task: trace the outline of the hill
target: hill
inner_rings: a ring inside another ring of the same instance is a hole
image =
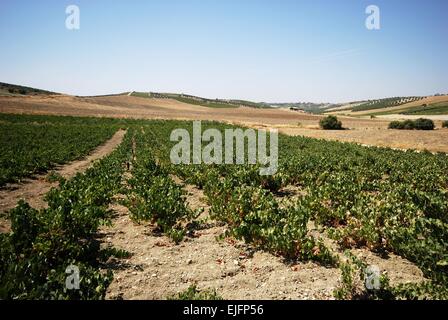
[[[30,87],[11,84],[5,83],[0,82],[0,95],[52,95],[59,94],[54,92],[53,92],[35,88]]]
[[[301,102],[296,102],[294,103],[272,103],[272,106],[279,108],[287,108],[291,110],[302,111],[317,114],[323,113],[330,109],[333,109],[340,108],[342,104],[323,103]]]
[[[328,113],[355,116],[368,116],[397,115],[448,115],[448,95],[435,95],[437,96],[419,97],[397,97],[372,100],[357,104],[348,104],[342,108],[333,108],[326,111]]]
[[[374,100],[370,100],[357,106],[353,107],[352,111],[357,112],[355,111],[373,110],[387,108],[397,106],[416,101],[423,99],[423,97],[390,97],[392,98],[387,98]]]
[[[263,108],[270,108],[270,105],[266,103],[259,103],[250,101],[233,99],[211,99],[190,95],[185,94],[167,93],[143,92],[130,92],[129,95],[131,96],[147,98],[168,99],[173,99],[185,103],[193,105],[197,105],[205,107],[216,108],[236,108],[240,107]]]

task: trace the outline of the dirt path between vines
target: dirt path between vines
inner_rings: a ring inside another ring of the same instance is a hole
[[[31,206],[37,209],[45,207],[46,203],[43,199],[44,195],[53,187],[57,186],[59,182],[50,182],[46,181],[47,174],[42,174],[25,180],[21,183],[17,184],[9,184],[0,190],[0,212],[4,212],[14,208],[20,199],[27,201]],[[126,130],[119,129],[112,138],[96,148],[88,155],[85,158],[71,162],[67,164],[56,167],[53,171],[59,174],[65,178],[73,177],[76,173],[85,171],[94,161],[102,158],[110,153],[121,143],[126,132]],[[9,229],[9,222],[0,217],[0,232],[7,232]]]
[[[128,208],[116,204],[111,207],[115,212],[112,227],[103,227],[100,235],[103,240],[103,246],[126,250],[132,254],[129,258],[122,259],[110,258],[106,266],[114,271],[114,279],[107,292],[106,299],[165,299],[185,290],[191,285],[196,284],[199,290],[209,289],[214,290],[225,299],[333,299],[333,291],[339,284],[340,272],[338,268],[327,268],[311,262],[287,263],[281,258],[229,238],[217,241],[217,237],[224,233],[226,229],[225,225],[211,221],[199,223],[180,244],[176,245],[165,236],[154,233],[152,224],[136,224],[130,219]],[[417,282],[423,279],[421,271],[409,262],[392,254],[388,259],[383,259],[366,250],[358,250],[353,254],[365,258],[367,262],[387,271],[392,283],[407,282]],[[205,203],[202,191],[189,184],[183,187],[188,193],[187,202],[192,209],[205,208],[200,218],[208,217],[209,208]]]

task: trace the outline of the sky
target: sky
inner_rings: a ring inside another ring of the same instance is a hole
[[[234,98],[270,102],[343,102],[397,96],[432,95],[438,93],[448,93],[448,0],[307,0],[140,0],[0,0],[0,82],[18,84],[75,95],[97,95],[132,91],[185,93],[211,98]],[[66,7],[75,4],[80,10],[80,28],[72,31],[66,27]],[[380,30],[369,30],[365,24],[368,15],[365,8],[375,4],[380,10]]]

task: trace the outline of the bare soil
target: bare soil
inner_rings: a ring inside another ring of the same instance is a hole
[[[340,284],[340,269],[332,267],[325,267],[315,263],[288,261],[269,253],[255,249],[248,245],[230,238],[216,239],[226,231],[226,226],[215,221],[201,222],[189,231],[189,236],[177,246],[165,236],[154,232],[154,226],[150,224],[137,224],[130,219],[128,209],[120,205],[115,205],[111,208],[116,212],[112,227],[104,227],[101,232],[101,237],[104,241],[103,246],[110,246],[130,252],[132,256],[126,259],[111,258],[105,267],[114,270],[114,279],[108,290],[107,299],[165,299],[185,290],[191,285],[196,284],[199,289],[214,290],[225,299],[333,299],[333,290]],[[390,255],[386,260],[364,249],[352,250],[355,255],[365,257],[367,262],[376,265],[383,271],[387,272],[393,284],[424,281],[421,271],[411,263],[395,255]],[[192,209],[204,208],[203,219],[208,217],[209,208],[205,202],[203,192],[190,185],[184,185],[188,193],[187,201]],[[289,194],[297,188],[288,188],[287,193]]]

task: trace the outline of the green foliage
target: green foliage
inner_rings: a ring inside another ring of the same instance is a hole
[[[391,129],[403,129],[403,126],[401,122],[399,121],[393,121],[389,123],[388,128]]]
[[[394,121],[390,122],[388,128],[390,129],[411,130],[434,130],[435,126],[433,121],[429,119],[425,119],[421,118],[420,119],[414,120]]]
[[[333,292],[334,297],[339,300],[348,300],[353,299],[356,294],[357,288],[354,282],[354,277],[356,277],[356,271],[352,264],[348,263],[340,263],[341,277],[341,283]]]
[[[341,300],[351,300],[355,299],[370,300],[391,300],[396,298],[392,291],[392,288],[389,284],[389,279],[385,273],[379,274],[379,278],[375,280],[368,278],[368,265],[362,260],[352,254],[346,250],[345,255],[347,259],[345,262],[341,262],[339,267],[341,271],[341,277],[340,284],[333,292],[334,298]],[[370,282],[378,280],[378,288],[374,288],[374,283]],[[366,286],[369,281],[372,286]]]
[[[8,214],[11,221],[11,234],[0,234],[0,299],[104,299],[106,290],[112,279],[112,272],[101,273],[98,266],[100,255],[99,245],[95,237],[99,226],[109,220],[108,206],[114,194],[118,192],[121,184],[122,162],[128,157],[130,144],[128,137],[124,143],[109,156],[98,162],[83,174],[77,174],[73,179],[62,181],[58,189],[53,189],[45,196],[49,207],[37,211],[22,201]],[[80,269],[80,290],[67,290],[65,283],[67,275],[64,270],[72,264]]]
[[[166,98],[174,99],[181,102],[205,107],[216,108],[236,108],[241,105],[249,107],[260,108],[270,107],[266,104],[253,102],[241,100],[234,100],[212,99],[208,99],[200,97],[182,94],[175,94],[153,93],[137,92],[133,92],[132,95],[133,96],[145,98],[157,98],[168,99]]]
[[[65,179],[60,174],[55,171],[50,171],[47,175],[45,179],[46,181],[51,183],[56,182],[61,182]]]
[[[156,176],[147,181],[139,180],[136,174],[135,178],[129,181],[133,189],[128,204],[132,218],[137,221],[143,221],[147,220],[157,224],[164,232],[174,236],[178,241],[180,235],[172,230],[181,219],[185,219],[193,216],[193,212],[185,205],[185,193],[180,186],[176,184],[167,176]]]
[[[229,227],[228,235],[252,244],[264,249],[284,256],[288,258],[298,258],[302,260],[312,260],[319,261],[325,264],[334,264],[335,259],[323,243],[315,239],[307,234],[307,224],[309,220],[309,212],[303,204],[293,205],[282,208],[275,200],[271,193],[260,188],[246,186],[230,188],[231,182],[227,181],[212,180],[206,187],[205,192],[211,205],[210,213],[213,218],[226,222]]]
[[[361,299],[378,300],[378,299],[385,300],[444,300],[448,299],[448,289],[446,285],[442,285],[429,281],[425,281],[418,283],[404,283],[393,286],[390,285],[390,281],[388,277],[384,272],[379,275],[379,288],[375,289],[367,289],[365,286],[367,264],[363,261],[346,251],[347,261],[340,264],[341,276],[341,280],[340,284],[333,292],[336,299],[343,300]]]
[[[111,137],[117,128],[102,125],[98,119],[96,125],[79,125],[56,123],[38,122],[27,122],[15,123],[11,122],[3,123],[0,127],[0,147],[2,151],[0,157],[0,187],[9,182],[16,182],[25,177],[28,177],[36,173],[44,172],[52,168],[57,164],[61,164],[81,157],[85,155],[95,147]]]
[[[186,203],[185,194],[174,175],[203,189],[213,217],[227,224],[228,235],[245,241],[256,247],[293,259],[312,260],[327,264],[338,262],[319,239],[312,236],[307,224],[313,221],[344,248],[365,247],[378,252],[392,252],[413,262],[421,269],[428,280],[424,283],[390,287],[386,277],[381,278],[382,291],[372,292],[357,289],[356,283],[362,280],[363,263],[351,258],[342,265],[342,286],[336,294],[338,298],[405,299],[444,298],[447,292],[448,238],[448,164],[445,154],[406,152],[382,148],[367,148],[355,144],[325,141],[302,137],[279,136],[279,169],[276,175],[265,177],[258,174],[258,165],[172,165],[169,156],[174,142],[169,141],[171,130],[184,127],[191,132],[191,122],[179,121],[131,121],[119,122],[104,120],[111,128],[120,125],[135,128],[113,160],[97,164],[95,168],[68,181],[61,181],[61,189],[48,192],[49,209],[35,210],[22,203],[11,215],[13,233],[1,236],[0,259],[1,297],[10,298],[56,297],[71,298],[101,297],[109,279],[98,272],[97,262],[101,254],[95,247],[93,237],[99,225],[108,220],[107,206],[112,196],[118,192],[123,169],[120,164],[131,157],[131,138],[135,135],[136,149],[131,178],[127,192],[127,204],[136,220],[148,220],[155,223],[169,236],[179,243],[185,233],[183,223],[195,216]],[[72,292],[57,291],[65,267],[72,262],[86,267],[88,280],[95,284],[81,295],[71,296]],[[278,191],[289,185],[297,186],[302,192],[292,201],[280,200]],[[7,116],[9,124],[19,124],[40,118]],[[49,123],[77,123],[77,118],[59,119],[47,117]],[[223,130],[230,125],[203,122],[203,131],[211,127]],[[84,119],[86,125],[98,120]],[[413,126],[415,122],[406,122],[407,127]],[[102,284],[98,294],[95,288]]]
[[[35,95],[36,94],[55,95],[56,93],[44,90],[29,87],[16,85],[5,83],[0,82],[0,92],[2,91],[6,91],[6,90],[10,93],[18,93],[24,95],[31,94]]]
[[[191,285],[184,291],[176,295],[168,297],[168,300],[223,300],[223,298],[217,294],[216,290],[198,290],[197,286],[195,285]]]
[[[222,101],[223,100],[212,100],[200,98],[194,98],[186,96],[176,96],[175,99],[181,102],[196,105],[213,108],[236,108],[239,106],[238,105]]]
[[[267,190],[271,192],[276,192],[285,185],[285,176],[281,173],[273,175],[260,175],[259,173],[260,165],[238,165],[225,172],[225,176],[230,183],[232,188],[243,185],[258,187]],[[207,182],[212,178],[208,175],[206,175],[207,179],[203,185],[207,184]],[[223,173],[223,168],[220,173]]]
[[[342,122],[338,120],[336,116],[330,115],[320,120],[319,124],[322,129],[327,130],[341,130],[342,128]]]
[[[416,120],[415,119],[414,125],[415,123],[415,129],[418,130],[434,130],[435,126],[433,121],[429,119],[420,118]]]
[[[374,100],[370,100],[353,108],[352,111],[356,112],[357,111],[361,111],[379,109],[402,105],[410,102],[417,101],[422,99],[422,97],[393,97],[391,98],[380,99]]]
[[[131,253],[127,251],[122,249],[118,249],[113,247],[109,247],[104,249],[103,248],[100,252],[100,257],[98,258],[102,261],[107,261],[108,258],[113,257],[120,259],[130,258],[132,255]]]
[[[401,284],[396,286],[389,289],[391,293],[395,299],[418,300],[448,300],[448,289],[446,285],[441,285],[435,284],[432,282],[427,281],[417,284]]]
[[[446,243],[448,200],[446,171],[448,167],[445,154],[435,155],[428,153],[404,152],[381,148],[368,148],[348,143],[331,142],[301,137],[280,136],[279,143],[280,150],[279,171],[275,176],[267,178],[280,182],[273,188],[263,186],[263,179],[251,165],[171,165],[168,154],[172,145],[167,138],[172,129],[182,127],[190,130],[191,122],[154,122],[151,130],[145,129],[151,137],[152,154],[157,154],[160,165],[188,182],[203,188],[215,218],[229,224],[229,234],[265,249],[289,257],[318,260],[313,253],[326,250],[316,250],[316,240],[303,235],[307,234],[306,221],[313,220],[325,228],[334,239],[347,248],[364,246],[376,251],[391,251],[416,263],[433,283],[443,285],[446,281],[445,261],[448,254]],[[294,204],[280,205],[271,192],[289,184],[300,186],[304,193]],[[204,131],[210,126],[223,130],[229,126],[207,122],[203,127]]]
[[[137,160],[133,171],[132,172],[133,176],[128,182],[131,188],[128,193],[128,198],[126,204],[130,211],[132,218],[137,221],[149,221],[155,224],[174,241],[178,244],[183,238],[185,231],[180,227],[180,222],[193,218],[196,214],[186,206],[186,192],[168,176],[167,172],[158,165],[152,157],[152,153],[149,147],[151,145],[146,145],[146,147],[141,147],[137,153]],[[137,134],[135,138],[138,144],[144,143],[146,139],[152,137],[147,137]]]
[[[444,115],[448,114],[448,104],[445,102],[440,102],[442,103],[437,103],[431,104],[427,106],[425,105],[414,107],[407,109],[404,111],[400,112],[400,114],[413,115],[435,115],[444,114]]]

